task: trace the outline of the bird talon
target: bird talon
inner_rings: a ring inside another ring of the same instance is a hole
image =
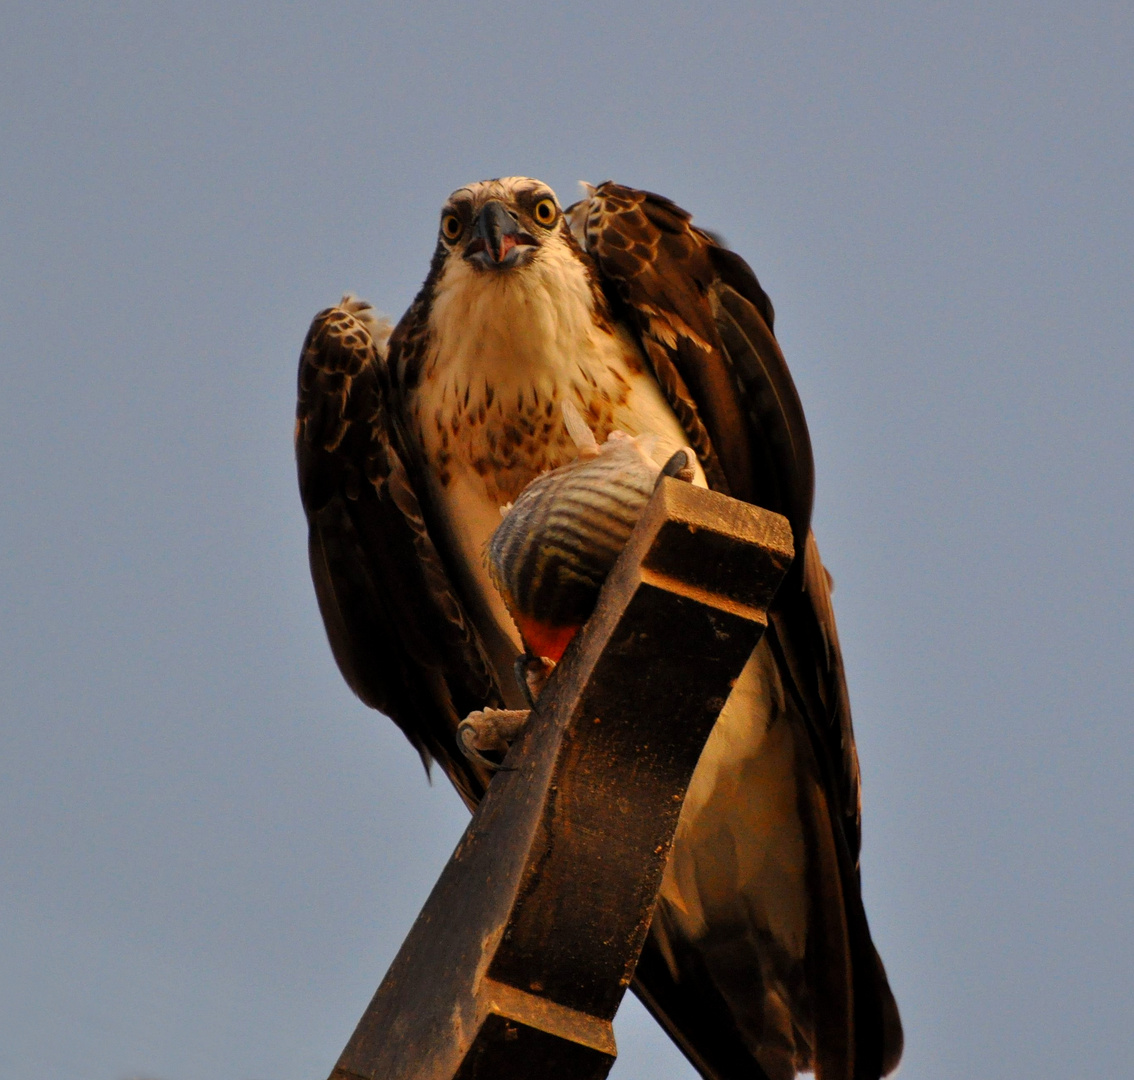
[[[534,706],[556,665],[555,661],[547,657],[539,657],[528,651],[516,659],[515,668],[516,677],[530,705]]]
[[[685,447],[675,452],[668,460],[661,470],[658,481],[659,484],[662,476],[669,476],[687,482],[692,482],[696,475],[696,457],[691,448]]]
[[[500,754],[502,758],[522,731],[529,717],[530,710],[512,710],[488,708],[472,712],[459,725],[457,731],[458,742],[465,757],[478,762],[495,772],[502,768],[501,762],[485,756],[485,751]]]

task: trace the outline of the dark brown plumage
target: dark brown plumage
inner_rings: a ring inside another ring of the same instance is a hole
[[[315,590],[334,656],[348,684],[363,702],[393,718],[428,764],[437,759],[471,807],[482,795],[488,779],[459,750],[453,739],[457,724],[473,709],[501,703],[473,629],[427,530],[419,502],[398,450],[387,407],[388,385],[384,354],[374,339],[379,328],[368,305],[345,297],[342,305],[317,314],[300,353],[296,438],[300,493],[309,524],[309,558]]]
[[[438,498],[456,475],[457,430],[427,453],[428,424],[421,389],[442,373],[432,334],[441,281],[475,227],[482,229],[484,198],[503,200],[519,240],[498,246],[531,259],[553,241],[584,268],[600,334],[625,326],[637,343],[712,487],[786,515],[799,554],[770,614],[770,628],[751,663],[764,717],[754,728],[759,746],[714,764],[716,784],[696,807],[689,802],[634,988],[704,1076],[723,1080],[779,1080],[810,1068],[823,1080],[873,1080],[897,1065],[902,1039],[897,1010],[870,936],[858,886],[859,773],[828,580],[810,532],[813,474],[810,440],[796,391],[772,331],[773,307],[746,263],[664,198],[606,182],[543,233],[532,223],[532,208],[547,189],[526,179],[462,188],[447,207],[460,227],[452,241],[441,235],[426,283],[390,339],[388,355],[369,310],[353,301],[317,315],[301,356],[296,441],[301,493],[309,521],[312,574],[331,645],[346,680],[365,702],[393,717],[426,759],[437,759],[471,806],[480,797],[488,777],[460,753],[454,732],[462,716],[476,708],[523,704],[510,670],[517,648],[495,622]],[[532,453],[542,446],[548,468],[566,461],[561,431],[523,428],[527,398],[505,400],[485,378],[484,386],[463,384],[456,413],[471,412],[494,460],[484,476],[510,499],[538,472]],[[602,440],[620,405],[604,406],[597,386],[578,393]],[[776,847],[781,821],[803,846]]]

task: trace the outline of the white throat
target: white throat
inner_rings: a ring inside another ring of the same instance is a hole
[[[537,252],[529,264],[514,271],[484,272],[459,257],[450,258],[436,286],[430,318],[434,345],[426,369],[435,366],[436,376],[460,388],[488,383],[500,393],[572,379],[581,365],[590,369],[598,355],[608,351],[611,334],[595,320],[594,299],[584,265],[565,246],[548,243]]]

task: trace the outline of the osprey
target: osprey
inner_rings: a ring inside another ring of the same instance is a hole
[[[562,404],[570,402],[602,443],[612,431],[651,436],[659,464],[686,444],[697,454],[694,481],[782,514],[791,522],[797,556],[769,614],[769,624],[713,729],[690,785],[634,990],[705,1078],[786,1080],[805,1070],[824,1080],[874,1080],[896,1067],[903,1043],[898,1011],[869,931],[859,887],[860,780],[828,578],[810,530],[814,472],[809,437],[798,396],[772,331],[773,307],[748,265],[666,198],[606,182],[564,212],[551,188],[534,179],[513,177],[458,188],[442,208],[437,244],[424,286],[395,329],[352,296],[315,317],[299,365],[296,450],[314,586],[334,656],[353,692],[400,726],[427,764],[437,761],[472,808],[491,779],[483,763],[461,753],[456,729],[470,711],[527,705],[515,668],[524,643],[489,575],[483,552],[507,505],[534,479],[576,456]]]

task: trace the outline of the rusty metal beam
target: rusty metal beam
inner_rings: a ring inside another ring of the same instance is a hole
[[[643,947],[685,792],[705,741],[735,681],[766,626],[766,609],[792,558],[791,531],[784,518],[680,481],[664,479],[604,587],[595,612],[553,674],[524,733],[511,750],[341,1057],[330,1080],[602,1080],[617,1054],[611,1024]]]

